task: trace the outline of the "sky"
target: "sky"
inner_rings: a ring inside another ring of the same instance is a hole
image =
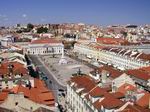
[[[100,25],[104,25],[104,26],[108,25],[129,24],[138,24],[136,25],[150,24],[150,0],[0,0],[0,26],[5,25],[14,25],[18,23],[24,24],[29,23],[36,23],[34,24],[43,23],[82,23]]]

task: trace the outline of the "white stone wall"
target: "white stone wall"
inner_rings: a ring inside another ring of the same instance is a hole
[[[126,83],[130,84],[134,86],[135,84],[132,78],[131,78],[126,74],[125,73],[123,74],[112,81],[113,83],[113,85],[111,85],[116,87],[117,87],[117,88]]]

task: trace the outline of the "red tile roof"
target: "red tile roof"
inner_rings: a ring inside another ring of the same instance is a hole
[[[81,92],[88,93],[85,97],[90,103],[91,101],[91,100],[89,96],[94,97],[92,98],[96,98],[100,97],[103,98],[100,102],[100,100],[95,101],[93,104],[94,107],[99,110],[102,106],[107,109],[113,109],[122,107],[122,106],[126,103],[121,100],[120,99],[125,97],[125,93],[128,91],[135,91],[138,89],[132,85],[128,84],[126,84],[126,83],[119,87],[117,92],[113,93],[109,93],[107,90],[107,89],[99,87],[100,86],[96,86],[95,81],[90,77],[86,75],[82,76],[78,76],[72,77],[70,82],[67,84],[72,84],[74,82],[73,86],[71,87],[74,89],[83,88],[85,89]],[[142,106],[141,108],[139,107],[137,107],[139,108],[135,107],[139,110],[141,110]],[[126,109],[123,110],[126,112]],[[130,108],[129,111],[130,112]]]
[[[93,104],[95,108],[100,109],[102,105],[104,108],[111,109],[118,108],[124,105],[125,103],[122,101],[113,97],[108,95],[108,96],[105,97],[101,102],[98,100]]]
[[[45,38],[47,39],[42,39],[34,40],[30,43],[32,44],[42,44],[55,43],[61,43],[61,42],[53,38]]]
[[[144,96],[143,96],[135,103],[138,105],[144,108],[148,108],[149,107],[150,99],[150,93],[145,93]]]
[[[138,58],[148,61],[150,61],[150,54],[146,54],[142,53]]]
[[[102,38],[98,38],[96,39],[98,43],[107,44],[113,44],[117,45],[122,43],[126,43],[128,41],[120,38],[108,38],[100,37]]]
[[[15,86],[17,87],[13,87],[11,91],[16,94],[20,92],[23,92],[25,97],[29,97],[30,95],[29,89],[20,85]]]
[[[122,85],[118,88],[118,92],[125,94],[128,92],[126,91],[135,91],[137,88],[134,86],[126,83]]]
[[[46,86],[46,85],[43,80],[41,80],[34,78],[34,85],[37,89],[37,87],[41,89],[42,88]]]
[[[104,66],[102,67],[101,67],[98,69],[100,73],[104,70],[108,71],[110,75],[110,77],[115,78],[123,74],[124,73],[110,66]]]
[[[23,85],[19,85],[13,88],[12,91],[12,92],[16,93],[23,92],[25,97],[35,102],[48,105],[49,106],[54,106],[55,102],[54,96],[52,92],[53,91],[48,90],[45,86],[44,82],[40,81],[42,80],[36,79],[35,80],[35,85],[36,85],[35,87],[31,87],[31,89],[30,89],[26,87],[21,86]],[[38,82],[40,83],[37,83]]]
[[[92,92],[89,92],[89,95],[93,97],[99,97],[103,96],[107,93],[106,90],[97,86],[97,87],[90,91]]]
[[[90,100],[89,97],[89,95],[93,97],[100,97],[104,98],[100,103],[99,100],[93,103],[94,107],[98,109],[100,109],[102,105],[106,108],[109,109],[122,107],[121,106],[125,103],[118,99],[121,98],[125,95],[121,93],[119,93],[119,92],[115,94],[111,93],[109,93],[108,94],[107,89],[98,87],[99,86],[95,86],[98,85],[94,83],[96,82],[90,77],[86,75],[82,76],[78,76],[72,77],[70,82],[68,83],[71,84],[71,82],[74,82],[73,88],[77,89],[78,88],[84,88],[84,90],[81,90],[85,92],[83,93],[89,93],[84,97],[88,100]]]
[[[124,94],[120,92],[116,92],[112,93],[109,93],[115,98],[120,99],[125,97],[125,94]]]
[[[150,66],[146,67],[145,67],[138,69],[145,72],[150,73]]]
[[[92,78],[86,75],[82,76],[76,76],[71,78],[71,82],[74,82],[76,84],[75,87],[76,88],[84,88],[83,92],[88,92],[95,87],[96,84]]]
[[[98,87],[98,85],[96,88],[96,85],[92,78],[89,78],[91,77],[84,75],[86,76],[78,76],[72,77],[70,82],[67,84],[71,84],[72,81],[72,83],[74,82],[73,88],[77,89],[78,88],[84,88],[84,90],[83,91],[87,93],[88,93],[85,97],[88,99],[86,100],[90,100],[89,97],[89,95],[93,97],[104,97],[104,98],[100,103],[99,100],[95,102],[94,101],[94,105],[93,103],[94,107],[98,109],[101,108],[102,104],[105,108],[111,109],[114,108],[118,108],[122,106],[125,103],[118,99],[121,98],[125,95],[121,93],[119,93],[119,92],[115,94],[116,93],[112,94],[114,93],[109,93],[108,94],[107,89]]]
[[[28,74],[28,69],[24,67],[24,65],[18,62],[10,62],[6,61],[6,62],[1,63],[0,70],[0,75],[4,75],[9,74],[9,70],[8,66],[11,65],[13,65],[14,66],[13,71],[14,74],[22,74],[20,73],[24,74]]]
[[[105,97],[104,100],[101,101],[101,102],[104,107],[109,109],[116,108],[120,107],[124,105],[124,101],[123,103],[121,100],[114,98],[110,96],[111,97]]]
[[[140,79],[145,80],[149,80],[150,78],[150,73],[146,72],[148,71],[143,71],[139,69],[136,69],[132,70],[127,70],[126,73],[131,76],[133,76]]]
[[[3,103],[6,98],[7,98],[8,94],[8,92],[2,92],[4,91],[0,92],[0,103]]]
[[[101,109],[102,104],[98,99],[97,101],[93,103],[94,107],[99,110]]]

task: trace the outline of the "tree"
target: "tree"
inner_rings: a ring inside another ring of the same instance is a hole
[[[28,66],[29,65],[31,64],[31,63],[26,53],[25,56],[24,56]]]
[[[47,33],[48,32],[48,28],[44,27],[40,27],[38,28],[37,29],[37,33]]]
[[[36,78],[40,77],[38,76],[38,72],[33,69],[33,67],[28,67],[29,73],[30,76]]]
[[[71,46],[74,47],[74,45],[76,42],[77,41],[73,41],[72,43],[71,41]]]
[[[16,33],[22,33],[22,31],[21,30],[17,30]]]
[[[34,27],[34,25],[30,23],[27,24],[27,29],[28,29],[32,30]]]
[[[127,32],[123,31],[120,33],[123,34],[124,37],[127,37]]]

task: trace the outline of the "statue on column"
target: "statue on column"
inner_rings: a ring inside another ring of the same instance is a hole
[[[59,61],[60,66],[62,64],[67,64],[68,63],[67,60],[64,55],[64,46],[62,49],[62,55],[60,60]]]

